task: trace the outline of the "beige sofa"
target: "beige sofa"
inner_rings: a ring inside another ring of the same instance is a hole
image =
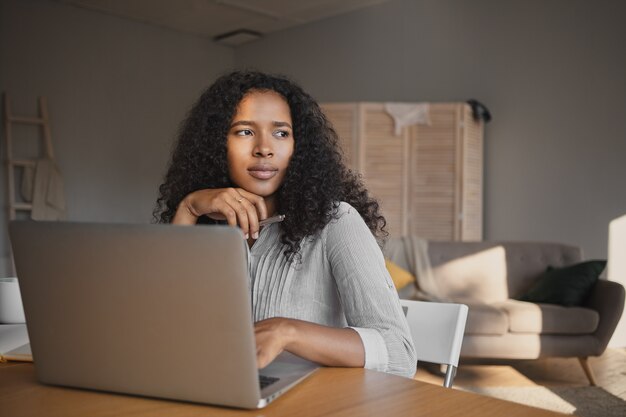
[[[579,263],[583,257],[578,247],[555,243],[523,242],[452,242],[424,241],[411,237],[390,239],[384,249],[385,257],[418,276],[418,283],[399,290],[401,298],[415,299],[424,298],[465,303],[470,307],[461,354],[461,358],[512,359],[534,359],[542,357],[578,357],[591,383],[595,382],[586,357],[602,355],[619,321],[624,305],[624,289],[620,284],[602,279],[598,281],[584,305],[579,307],[564,307],[559,305],[530,303],[515,300],[529,289],[548,266],[561,267]],[[428,294],[420,293],[419,282],[429,289]],[[430,265],[430,282],[423,279]]]

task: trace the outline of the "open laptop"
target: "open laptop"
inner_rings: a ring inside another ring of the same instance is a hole
[[[238,229],[224,226],[192,227],[148,224],[138,225],[121,224],[13,221],[10,225],[10,234],[26,317],[29,336],[38,379],[44,383],[244,408],[261,408],[314,371],[318,365],[287,353],[282,354],[271,364],[258,372],[243,236]],[[260,379],[271,383],[261,389]]]

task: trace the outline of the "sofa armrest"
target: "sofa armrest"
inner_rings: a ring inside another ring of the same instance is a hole
[[[598,312],[600,319],[598,326],[594,334],[599,343],[598,350],[596,355],[602,354],[606,348],[610,339],[613,334],[622,315],[625,301],[625,290],[623,286],[617,282],[600,279],[595,285],[587,301],[585,306]]]

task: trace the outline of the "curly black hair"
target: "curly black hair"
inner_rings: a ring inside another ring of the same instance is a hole
[[[345,201],[356,209],[380,244],[388,234],[385,230],[386,221],[379,211],[379,203],[369,196],[360,178],[345,166],[338,142],[338,136],[315,100],[300,87],[286,77],[267,74],[255,71],[236,71],[219,77],[200,97],[181,126],[164,182],[159,188],[159,195],[153,214],[156,222],[170,223],[175,215],[178,205],[188,193],[203,189],[235,187],[230,179],[227,163],[227,134],[239,103],[246,94],[252,91],[273,91],[284,97],[290,108],[293,124],[294,150],[283,182],[276,195],[277,211],[286,216],[280,225],[281,241],[285,246],[285,255],[290,258],[294,255],[298,256],[302,239],[317,235],[337,214],[338,202]],[[197,223],[221,223],[203,215]]]

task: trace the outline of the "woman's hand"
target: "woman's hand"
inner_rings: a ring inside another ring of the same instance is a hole
[[[257,240],[259,231],[259,221],[268,217],[267,207],[263,197],[253,194],[240,188],[223,188],[221,189],[203,189],[188,194],[181,202],[173,219],[172,224],[196,224],[198,217],[205,215],[216,220],[226,220],[230,226],[240,226],[247,240],[250,236]]]
[[[263,368],[271,363],[285,348],[289,344],[292,331],[290,327],[290,320],[285,318],[271,318],[255,323],[255,334],[257,354],[257,360],[258,368]]]

